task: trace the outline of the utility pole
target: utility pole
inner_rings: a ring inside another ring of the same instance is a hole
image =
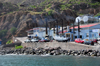
[[[62,37],[63,35],[63,18],[62,20]]]
[[[73,35],[75,33],[74,30],[74,20],[73,23]]]
[[[74,20],[73,22],[73,41],[75,38],[74,34],[75,35],[74,29],[75,25],[74,24]]]
[[[54,37],[55,35],[55,24],[56,20],[54,23]]]
[[[57,36],[58,34],[58,21],[56,19],[57,27]]]
[[[48,28],[47,23],[47,18],[46,20],[46,38],[48,35],[48,33],[47,26]]]
[[[80,38],[80,27],[79,18],[78,21],[78,38]]]
[[[49,24],[49,37],[51,41],[50,35],[51,23],[50,21]]]

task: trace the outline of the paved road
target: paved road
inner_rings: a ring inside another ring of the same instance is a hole
[[[28,38],[26,37],[16,37],[17,40],[21,41],[23,46],[32,47],[34,46],[34,48],[39,47],[47,48],[48,47],[54,47],[52,48],[56,47],[60,47],[59,46],[63,49],[68,50],[89,50],[87,49],[99,50],[100,49],[100,45],[96,45],[94,46],[82,44],[81,43],[69,42],[65,43],[67,42],[59,42],[55,41],[51,42],[48,42],[44,43],[46,42],[42,43],[41,42],[37,43],[33,44],[35,43],[24,43],[24,41]]]
[[[46,48],[53,47],[51,48],[60,47],[65,50],[85,50],[94,49],[95,47],[96,46],[92,46],[78,43],[72,42],[60,42],[55,41],[51,42],[48,42],[44,43],[46,42],[40,43],[42,42],[34,43],[24,43],[21,45],[28,47],[38,48],[39,47]]]

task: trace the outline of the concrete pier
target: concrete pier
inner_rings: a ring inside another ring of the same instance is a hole
[[[94,50],[94,47],[96,46],[93,46],[82,44],[71,42],[60,42],[54,41],[52,42],[45,42],[31,43],[22,43],[22,46],[25,47],[37,48],[41,47],[42,48],[53,48],[60,47],[64,50]]]

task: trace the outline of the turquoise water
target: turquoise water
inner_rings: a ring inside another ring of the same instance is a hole
[[[100,66],[100,57],[80,57],[76,56],[78,57],[72,56],[38,56],[26,55],[22,55],[21,56],[19,55],[20,56],[16,55],[9,56],[11,55],[7,55],[5,56],[0,56],[0,66]]]

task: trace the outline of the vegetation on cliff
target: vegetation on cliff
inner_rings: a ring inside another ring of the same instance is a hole
[[[90,14],[88,13],[92,14],[96,14],[100,11],[99,7],[100,9],[100,1],[98,0],[40,0],[42,1],[38,0],[16,0],[18,1],[14,0],[13,1],[11,0],[0,0],[0,2],[3,2],[1,3],[0,4],[0,15],[8,14],[13,12],[14,11],[30,11],[32,13],[33,11],[33,14],[40,14],[46,12],[50,13],[51,12],[58,12],[59,13],[63,10],[71,9],[73,11],[77,12],[77,14]],[[91,10],[95,9],[93,10],[97,12],[96,13],[92,12],[89,11],[93,11]]]
[[[11,34],[14,35],[15,35],[17,28],[13,27],[11,29]]]
[[[0,0],[1,4],[0,2],[0,39],[3,38],[1,39],[8,38],[6,39],[10,38],[11,40],[12,35],[17,36],[26,36],[27,34],[26,35],[26,30],[27,30],[34,27],[41,26],[45,26],[46,22],[46,18],[48,22],[52,22],[52,25],[55,21],[55,19],[59,22],[59,26],[61,23],[63,19],[63,21],[65,26],[67,25],[71,25],[74,21],[76,16],[77,17],[78,15],[89,14],[93,14],[97,16],[99,16],[100,14],[100,1],[98,0],[12,0],[14,1],[10,0]],[[18,30],[15,30],[15,29],[11,31],[11,28],[14,27]],[[54,27],[53,25],[50,27]],[[5,31],[2,30],[6,29],[5,30]]]
[[[10,40],[9,40],[5,43],[8,44],[10,44],[14,41]]]

